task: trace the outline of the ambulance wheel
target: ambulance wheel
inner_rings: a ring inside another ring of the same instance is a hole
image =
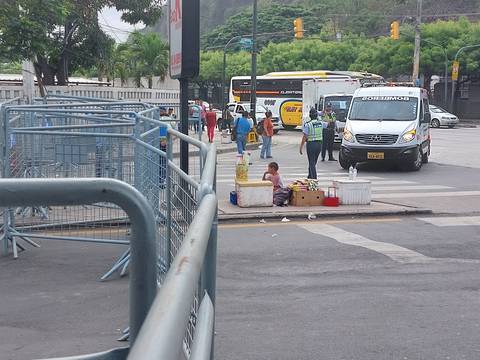
[[[422,162],[423,164],[427,164],[429,161],[429,151],[428,151],[422,155]]]
[[[416,155],[414,160],[407,164],[406,169],[407,170],[413,171],[417,171],[420,170],[423,164],[423,155],[419,146],[416,150]]]

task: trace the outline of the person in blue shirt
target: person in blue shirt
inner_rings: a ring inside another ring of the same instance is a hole
[[[248,133],[251,131],[252,127],[248,119],[248,112],[244,111],[241,117],[237,119],[234,126],[236,130],[236,138],[238,154],[243,154],[246,149],[246,145]]]

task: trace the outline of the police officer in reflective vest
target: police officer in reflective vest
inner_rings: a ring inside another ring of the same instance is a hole
[[[309,120],[306,121],[303,126],[303,135],[300,147],[300,154],[303,154],[303,147],[306,142],[307,154],[309,164],[308,179],[317,179],[317,174],[316,167],[319,156],[322,148],[323,130],[323,126],[322,121],[318,118],[318,114],[316,109],[312,108],[309,113]]]
[[[326,153],[328,149],[329,161],[336,161],[333,156],[333,149],[335,133],[336,114],[332,110],[331,104],[327,104],[325,110],[322,114],[322,120],[324,125],[323,134],[323,141],[321,153],[322,161],[326,161],[325,160]]]

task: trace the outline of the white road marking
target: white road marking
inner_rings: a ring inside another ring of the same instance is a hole
[[[373,198],[377,199],[396,198],[407,198],[430,197],[457,197],[476,196],[480,196],[480,191],[453,191],[449,192],[443,192],[421,193],[399,193],[373,194]]]
[[[298,226],[312,233],[331,238],[340,243],[355,246],[362,247],[382,254],[399,263],[427,263],[436,260],[409,249],[393,244],[371,240],[355,233],[349,232],[334,226],[326,224],[303,224]]]
[[[331,186],[333,181],[338,179],[336,179],[332,177],[318,177],[319,182],[318,182],[320,186]],[[217,183],[233,183],[235,175],[231,174],[233,175],[221,176],[217,175]],[[247,177],[251,180],[261,180],[263,173],[261,174],[253,174],[249,173]],[[306,177],[286,178],[282,176],[283,181],[287,184],[292,182],[298,179],[303,179]]]
[[[423,218],[419,218],[417,219],[440,227],[455,226],[476,226],[480,225],[480,216],[470,216],[468,217],[445,217]]]
[[[376,187],[375,185],[372,189],[374,191],[398,191],[419,190],[437,190],[452,189],[452,187],[440,185],[413,185],[409,186],[380,186]]]

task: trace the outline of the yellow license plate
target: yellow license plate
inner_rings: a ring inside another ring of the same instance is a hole
[[[367,155],[367,159],[376,160],[383,160],[384,158],[384,152],[368,152]]]

